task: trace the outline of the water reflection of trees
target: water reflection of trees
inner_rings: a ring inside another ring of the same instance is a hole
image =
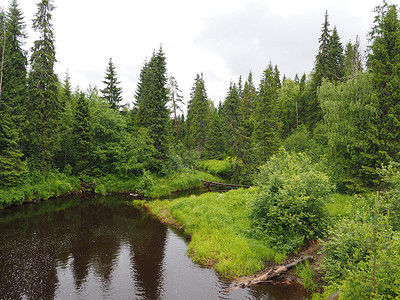
[[[94,273],[96,279],[100,281],[102,289],[109,290],[112,284],[112,276],[121,247],[122,243],[130,246],[130,265],[132,276],[128,284],[134,283],[138,295],[145,299],[158,299],[161,293],[160,288],[162,280],[162,265],[166,235],[166,228],[162,225],[136,210],[121,203],[117,198],[106,198],[101,201],[87,200],[83,201],[76,199],[67,206],[63,201],[59,209],[52,204],[51,209],[43,208],[47,203],[41,203],[39,207],[28,212],[24,219],[18,211],[19,217],[14,219],[8,215],[9,222],[1,222],[0,231],[0,295],[6,299],[53,299],[56,295],[59,284],[58,279],[57,268],[67,268],[70,262],[75,288],[78,292],[83,289],[90,273]]]

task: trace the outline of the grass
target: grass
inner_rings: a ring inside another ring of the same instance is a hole
[[[296,275],[299,276],[302,280],[301,284],[302,283],[305,288],[309,291],[313,291],[317,288],[317,284],[314,280],[315,275],[316,277],[316,273],[317,272],[312,269],[311,269],[309,261],[305,261],[305,263],[296,266]]]
[[[185,232],[192,236],[188,250],[194,261],[206,265],[213,266],[215,270],[225,277],[229,278],[253,274],[263,269],[267,261],[280,261],[286,255],[275,251],[262,241],[252,238],[250,234],[251,221],[249,217],[249,211],[255,198],[256,188],[235,190],[225,193],[209,193],[195,197],[181,198],[173,201],[163,200],[150,201],[145,205],[155,215],[159,215],[168,210],[173,217],[185,228]]]
[[[220,181],[219,178],[209,173],[196,170],[186,170],[185,172],[175,173],[170,174],[166,177],[155,178],[153,184],[153,188],[150,193],[150,197],[154,198],[168,195],[175,191],[181,191],[203,186],[200,179],[211,181]]]
[[[231,165],[228,161],[224,160],[217,160],[213,159],[211,160],[207,160],[201,161],[197,163],[197,167],[203,170],[205,170],[212,174],[224,177],[229,177],[231,174]]]
[[[37,200],[46,200],[51,197],[55,197],[69,193],[80,189],[80,183],[78,179],[61,173],[52,173],[45,178],[41,178],[38,182],[28,182],[13,188],[0,189],[0,208],[2,208],[13,205],[19,205],[25,202],[31,202]]]

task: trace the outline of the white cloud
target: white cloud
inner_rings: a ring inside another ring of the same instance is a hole
[[[325,11],[329,12],[331,26],[336,25],[344,44],[359,34],[364,50],[367,44],[365,37],[372,26],[373,18],[372,9],[381,2],[377,0],[309,0],[305,1],[287,0],[205,0],[201,1],[181,0],[113,1],[77,0],[53,1],[57,8],[53,15],[58,63],[56,69],[62,79],[69,68],[73,85],[85,89],[89,84],[101,86],[109,57],[113,58],[124,92],[123,96],[126,102],[132,102],[139,74],[145,58],[149,58],[154,50],[162,43],[167,59],[168,73],[176,78],[186,102],[189,97],[191,88],[197,73],[203,72],[209,97],[216,102],[225,98],[230,81],[237,81],[240,74],[245,79],[251,69],[256,81],[269,62],[277,64],[282,74],[292,77],[297,73],[309,73],[313,66]],[[36,10],[36,4],[31,0],[19,0],[20,7],[24,13],[30,35],[32,36],[31,21]],[[27,47],[31,47],[34,41],[30,37]]]

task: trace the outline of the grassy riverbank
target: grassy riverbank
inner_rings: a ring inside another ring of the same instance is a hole
[[[131,192],[143,194],[144,196],[153,198],[170,195],[172,192],[186,190],[203,186],[200,179],[215,181],[220,181],[219,178],[209,173],[190,169],[172,173],[165,177],[155,176],[147,172],[140,176],[127,178],[123,178],[113,175],[108,175],[99,178],[91,179],[91,182],[95,188],[95,192],[100,194],[113,193],[129,193]],[[19,205],[23,203],[41,200],[46,200],[52,197],[56,197],[80,190],[80,179],[75,176],[69,176],[63,173],[52,172],[45,176],[36,175],[36,178],[28,178],[24,184],[11,188],[6,188],[0,189],[0,209],[12,205]]]
[[[18,205],[26,202],[30,202],[38,200],[46,200],[52,197],[55,197],[67,194],[73,191],[78,191],[80,187],[80,180],[77,178],[72,176],[68,176],[62,173],[52,172],[45,177],[37,176],[35,179],[31,178],[24,183],[16,187],[5,189],[7,188],[0,189],[0,208],[2,208],[13,205]]]
[[[263,269],[267,261],[279,262],[285,257],[285,253],[274,250],[262,241],[252,238],[250,233],[251,227],[251,220],[249,216],[250,208],[253,204],[257,188],[235,190],[224,193],[209,193],[198,196],[177,199],[173,201],[163,200],[150,201],[145,204],[151,213],[162,219],[166,218],[166,211],[184,228],[185,232],[191,236],[191,240],[188,250],[194,261],[206,265],[213,266],[216,271],[228,278],[252,274]]]

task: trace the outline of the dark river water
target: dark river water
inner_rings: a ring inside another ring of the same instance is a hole
[[[301,287],[258,286],[253,288],[236,290],[229,293],[220,292],[232,284],[220,279],[213,270],[194,264],[187,255],[187,241],[179,233],[155,220],[140,210],[126,204],[129,199],[125,196],[81,197],[65,198],[0,210],[0,299],[186,299],[303,299],[304,292]]]

